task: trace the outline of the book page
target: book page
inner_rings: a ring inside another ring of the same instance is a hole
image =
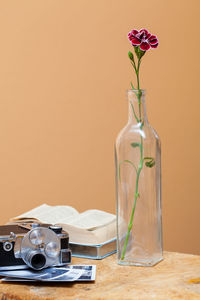
[[[76,227],[83,228],[89,230],[93,230],[102,226],[104,226],[116,220],[116,216],[112,214],[99,210],[94,210],[88,210],[84,212],[79,214],[75,219],[69,220],[68,219],[68,224],[73,225]]]
[[[69,233],[69,242],[72,243],[76,243],[84,245],[98,245],[102,243],[106,242],[114,238],[116,238],[116,222],[114,221],[105,226],[101,226],[96,229],[92,230],[88,230],[84,228],[77,227],[73,225],[65,224],[60,224],[63,228],[65,230]]]
[[[116,237],[116,216],[112,214],[99,210],[88,210],[80,214],[79,214],[77,210],[69,206],[52,206],[45,204],[43,204],[25,213],[24,213],[13,219],[11,221],[16,223],[27,222],[31,221],[35,222],[33,218],[40,221],[44,223],[55,224],[62,224],[63,229],[69,232],[71,242],[83,244],[98,244],[106,241]]]
[[[77,216],[79,215],[78,211],[72,207],[70,206],[50,206],[46,204],[43,204],[25,213],[20,215],[13,219],[30,218],[35,218],[44,223],[56,224],[57,223],[67,223],[72,220]]]

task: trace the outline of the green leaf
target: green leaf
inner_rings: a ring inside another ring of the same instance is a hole
[[[140,143],[136,143],[134,142],[132,143],[131,144],[131,145],[133,148],[140,147]]]
[[[134,91],[135,89],[132,82],[131,81],[131,86]]]
[[[152,168],[155,164],[155,159],[151,157],[144,157],[144,160],[146,160],[145,165],[150,168]]]
[[[135,193],[135,197],[136,199],[141,196],[140,195],[139,193]]]

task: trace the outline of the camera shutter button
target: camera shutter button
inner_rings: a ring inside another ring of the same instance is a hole
[[[49,226],[49,228],[50,229],[56,233],[57,234],[63,233],[62,232],[62,227],[60,226],[53,225]]]

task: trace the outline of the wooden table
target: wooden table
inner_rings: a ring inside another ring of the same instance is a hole
[[[0,283],[0,299],[5,300],[9,299],[16,300],[40,300],[55,299],[84,300],[88,299],[97,300],[101,300],[105,299],[112,300],[120,299],[118,300],[139,299],[144,300],[149,299],[163,300],[178,299],[184,300],[200,299],[200,256],[168,252],[164,252],[164,260],[153,267],[145,267],[121,266],[117,265],[115,255],[99,261],[77,258],[73,258],[72,264],[97,264],[96,282],[92,283],[72,283],[58,284],[54,285],[50,284],[31,283],[27,284]]]

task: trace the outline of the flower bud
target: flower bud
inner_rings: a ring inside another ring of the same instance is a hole
[[[129,59],[133,61],[133,54],[130,50],[128,53]]]

